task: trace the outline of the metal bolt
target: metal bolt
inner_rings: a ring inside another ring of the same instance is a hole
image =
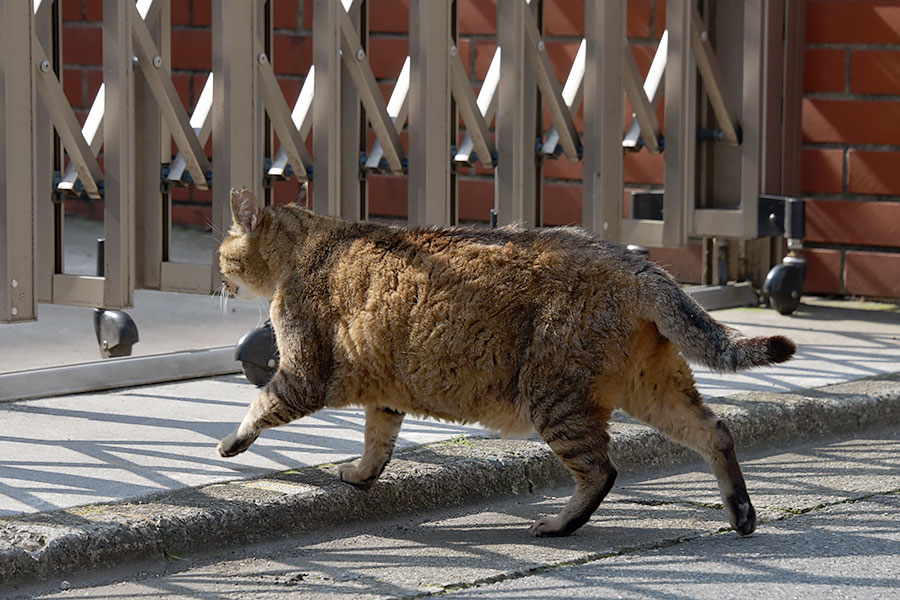
[[[24,301],[26,297],[24,293],[20,293],[19,298],[20,301]]]
[[[704,42],[708,42],[709,38],[709,32],[705,30],[700,33],[700,39]]]
[[[11,282],[11,287],[13,288],[17,288],[18,286],[18,282],[16,279],[12,279]]]
[[[257,56],[259,64],[266,64],[268,61],[267,57],[265,53],[259,53],[258,58]]]
[[[13,307],[12,306],[11,311],[12,316],[16,316],[18,313],[18,309],[15,307]]]
[[[102,346],[103,350],[109,350],[109,344],[107,340],[103,340],[102,342]]]
[[[160,68],[162,65],[162,61],[161,56],[157,55],[153,57],[152,62],[152,63],[155,68]]]
[[[608,230],[609,226],[609,224],[608,222],[604,222],[603,225],[603,231]]]
[[[776,216],[774,213],[770,213],[768,217],[768,219],[770,223],[774,223],[776,220]]]
[[[365,58],[365,52],[362,48],[358,48],[356,52],[356,58],[361,61]]]
[[[40,68],[42,72],[49,72],[50,68],[50,64],[47,60],[43,60],[40,64]]]
[[[450,49],[450,56],[456,56],[458,52],[458,50],[456,46],[451,44]]]
[[[539,52],[544,52],[545,48],[545,44],[543,40],[539,40],[537,44],[537,48]]]

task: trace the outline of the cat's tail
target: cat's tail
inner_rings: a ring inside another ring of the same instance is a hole
[[[702,364],[719,371],[734,371],[786,361],[792,357],[797,348],[796,344],[785,336],[755,337],[742,337],[738,331],[720,323],[710,315],[695,301],[663,270],[652,265],[638,275],[643,298],[644,315],[654,322],[661,334],[673,342],[688,360]]]

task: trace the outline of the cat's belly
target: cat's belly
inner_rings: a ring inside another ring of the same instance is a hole
[[[396,397],[393,401],[387,399],[379,404],[416,417],[430,417],[453,423],[470,424],[477,423],[506,437],[523,437],[533,433],[534,427],[518,403],[490,401],[479,402],[453,403],[456,410],[452,410],[441,401],[422,402],[412,399],[405,401]]]
[[[330,405],[335,406],[355,405],[360,406],[373,405],[392,409],[413,416],[434,418],[450,422],[469,424],[478,423],[507,437],[519,437],[530,434],[533,430],[527,411],[513,392],[493,377],[479,383],[480,378],[475,374],[454,380],[438,380],[432,377],[420,382],[396,373],[391,377],[385,377],[366,369],[359,369],[356,376],[343,380],[342,390]]]

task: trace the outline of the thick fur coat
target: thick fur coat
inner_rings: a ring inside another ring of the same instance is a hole
[[[756,520],[727,427],[704,406],[684,357],[725,372],[788,360],[796,347],[787,337],[745,338],[714,320],[656,265],[574,227],[536,230],[444,228],[407,229],[372,223],[351,223],[315,214],[294,205],[264,209],[247,190],[232,192],[233,227],[219,249],[219,264],[227,290],[241,298],[268,297],[281,360],[277,374],[252,402],[245,420],[218,447],[224,457],[242,452],[267,428],[284,424],[325,407],[362,406],[366,411],[365,448],[359,463],[341,467],[340,478],[363,489],[372,485],[389,462],[404,414],[425,415],[458,422],[477,422],[502,433],[519,435],[536,430],[571,472],[577,487],[560,515],[539,519],[531,529],[535,535],[567,535],[585,523],[614,483],[616,472],[608,457],[608,419],[617,407],[703,455],[715,473],[731,525],[743,536],[753,532]]]

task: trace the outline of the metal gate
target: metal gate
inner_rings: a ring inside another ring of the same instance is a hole
[[[457,166],[478,163],[495,172],[495,208],[499,222],[541,227],[541,164],[548,159],[584,160],[583,225],[608,240],[652,246],[680,246],[691,236],[731,240],[760,249],[753,265],[764,272],[773,264],[779,247],[759,238],[760,194],[796,194],[798,186],[800,79],[803,3],[786,0],[668,0],[667,27],[647,79],[642,81],[625,37],[626,0],[585,2],[585,38],[566,81],[556,79],[542,38],[543,0],[498,1],[498,51],[477,97],[457,53],[457,2],[453,0],[410,0],[409,56],[390,99],[385,102],[368,62],[367,0],[315,0],[313,65],[292,107],[282,93],[273,71],[271,9],[269,1],[221,0],[212,3],[213,68],[203,94],[191,113],[181,104],[170,77],[170,0],[103,1],[103,84],[84,127],[80,127],[60,85],[60,0],[10,0],[0,3],[0,212],[4,237],[0,250],[0,322],[35,320],[38,302],[117,308],[130,307],[135,288],[209,293],[220,285],[216,266],[171,260],[171,186],[184,185],[213,189],[212,226],[228,228],[227,190],[241,184],[266,197],[266,178],[312,179],[313,209],[350,219],[368,218],[366,174],[388,172],[409,177],[409,224],[456,224]],[[105,262],[102,276],[63,273],[64,221],[62,207],[69,193],[104,199]],[[623,152],[643,149],[665,153],[665,183],[643,212],[623,206]],[[584,101],[584,132],[579,136],[572,117]],[[635,112],[630,126],[622,127],[626,94]],[[405,149],[399,136],[408,119],[409,143]],[[664,123],[655,115],[665,92]],[[213,162],[202,149],[211,134]],[[378,141],[367,147],[369,126]],[[542,106],[548,110],[552,122],[542,122]],[[459,115],[467,127],[460,139]],[[305,141],[314,132],[311,155]]]

